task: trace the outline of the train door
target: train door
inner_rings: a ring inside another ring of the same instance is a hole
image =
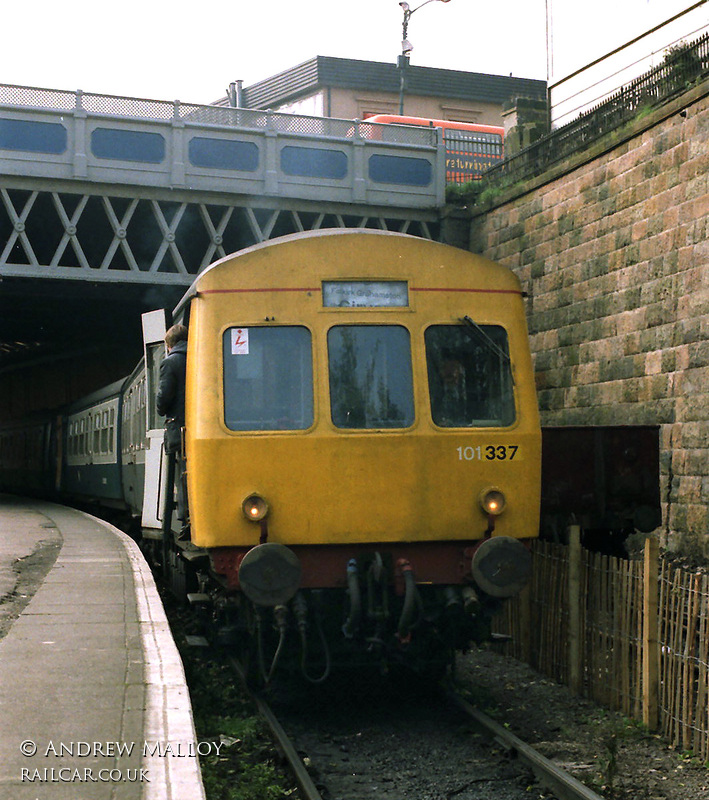
[[[146,376],[146,435],[147,443],[145,457],[144,494],[142,516],[142,528],[161,528],[164,504],[164,490],[167,474],[167,460],[164,456],[163,440],[164,436],[164,419],[157,414],[156,401],[160,365],[165,355],[164,339],[167,328],[166,314],[163,309],[142,314],[142,321]]]

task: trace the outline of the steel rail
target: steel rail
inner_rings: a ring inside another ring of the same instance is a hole
[[[268,705],[259,694],[248,685],[245,672],[241,664],[234,658],[229,658],[230,662],[236,671],[243,685],[256,706],[259,713],[269,727],[278,747],[286,759],[305,800],[322,800],[322,796],[313,781],[302,759],[297,752],[286,732]]]
[[[554,792],[559,800],[604,800],[601,796],[560,768],[502,726],[474,707],[453,691],[447,690],[446,695],[449,701],[458,708],[485,732],[491,735],[506,748],[514,752],[519,759],[530,767],[537,778],[544,787]]]

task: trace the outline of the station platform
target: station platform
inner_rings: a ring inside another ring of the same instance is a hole
[[[87,514],[43,501],[0,495],[0,762],[0,800],[204,800],[198,755],[206,744],[197,742],[183,667],[149,568],[135,542],[116,528]],[[51,561],[57,553],[55,562],[29,601],[17,560],[41,572],[41,558]]]

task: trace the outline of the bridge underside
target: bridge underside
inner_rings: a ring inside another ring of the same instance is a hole
[[[141,195],[133,191],[123,193],[115,186],[102,191],[92,185],[79,192],[74,182],[65,192],[55,185],[50,189],[28,185],[0,188],[0,274],[5,277],[77,279],[104,282],[189,286],[196,274],[217,259],[241,249],[286,234],[316,229],[364,227],[403,232],[429,239],[438,237],[437,212],[414,211],[292,201],[218,194],[213,195],[151,190]]]
[[[362,227],[402,232],[429,239],[440,238],[437,211],[363,207],[271,198],[147,189],[70,184],[63,188],[60,181],[4,180],[0,190],[0,367],[87,345],[87,340],[121,342],[138,353],[141,312],[158,307],[172,308],[199,272],[214,261],[235,251],[280,236],[306,230]]]

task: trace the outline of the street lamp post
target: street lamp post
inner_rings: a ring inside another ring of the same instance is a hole
[[[404,99],[406,87],[406,74],[409,63],[409,56],[414,46],[408,40],[408,27],[410,18],[415,11],[432,2],[450,2],[450,0],[426,0],[415,8],[411,9],[408,2],[398,2],[403,11],[402,34],[402,53],[397,59],[397,65],[400,71],[399,115],[403,115],[404,111]]]

